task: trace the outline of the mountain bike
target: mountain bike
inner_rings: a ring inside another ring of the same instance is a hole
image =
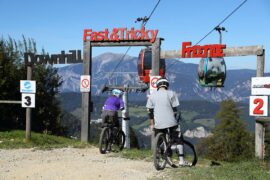
[[[119,152],[120,151],[124,148],[125,140],[125,135],[121,128],[119,127],[114,127],[116,126],[112,123],[106,123],[103,127],[100,135],[99,144],[99,150],[101,154],[104,154],[111,151],[115,152]]]
[[[156,170],[163,170],[166,166],[168,163],[171,167],[176,168],[180,166],[178,164],[179,160],[179,150],[178,148],[180,144],[180,138],[183,143],[184,153],[184,157],[185,165],[188,166],[195,166],[197,162],[197,155],[194,147],[193,144],[186,140],[185,140],[180,128],[180,121],[181,117],[179,114],[177,119],[178,123],[178,127],[177,130],[178,136],[176,140],[172,138],[172,135],[169,128],[164,131],[165,132],[160,132],[156,135],[154,143],[153,154],[153,159]]]

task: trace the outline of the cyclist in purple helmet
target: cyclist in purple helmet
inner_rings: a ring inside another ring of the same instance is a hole
[[[118,114],[118,110],[124,110],[124,103],[121,97],[123,93],[121,90],[117,89],[113,89],[112,91],[112,95],[107,98],[103,107],[103,111],[101,116],[102,118],[102,123],[104,127],[106,123],[112,123],[115,125],[113,126],[119,127]]]

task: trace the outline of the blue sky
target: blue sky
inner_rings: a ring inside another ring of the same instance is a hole
[[[83,49],[83,29],[90,28],[97,31],[107,28],[111,29],[115,27],[139,28],[141,24],[135,23],[136,17],[148,16],[157,2],[157,0],[95,0],[27,0],[0,0],[1,17],[0,30],[0,35],[6,38],[10,36],[16,39],[21,39],[21,34],[36,39],[39,51],[43,47],[51,54],[58,53],[62,50]],[[146,26],[147,29],[159,29],[158,36],[165,39],[162,43],[162,50],[173,50],[181,48],[182,42],[187,41],[197,42],[240,4],[244,0],[161,0],[160,4]],[[229,31],[223,34],[223,43],[230,47],[256,45],[264,45],[266,52],[266,66],[265,71],[270,72],[270,0],[249,0],[243,6],[222,25]],[[252,69],[256,68],[256,56],[242,57],[226,58],[227,68],[232,69],[247,68]],[[107,48],[94,48],[93,53],[94,56],[106,52],[124,53],[128,47],[116,48],[109,47]],[[205,44],[218,43],[218,32],[214,32],[199,44]],[[137,47],[132,47],[128,54],[133,56],[137,56],[141,48]],[[198,63],[200,59],[181,59],[186,62]]]

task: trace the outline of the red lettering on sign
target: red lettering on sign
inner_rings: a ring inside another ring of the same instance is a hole
[[[183,42],[182,45],[182,58],[198,58],[215,57],[222,57],[224,56],[223,51],[226,47],[226,45],[218,44],[214,44],[201,46],[199,45],[191,46],[191,42]]]
[[[260,109],[263,107],[264,103],[264,101],[262,99],[258,98],[256,99],[254,99],[253,103],[256,104],[258,104],[254,110],[253,113],[256,114],[264,114],[264,111]]]
[[[88,41],[86,40],[95,41],[112,41],[116,42],[124,40],[148,41],[152,43],[154,43],[157,37],[158,31],[159,30],[145,30],[145,27],[143,27],[139,30],[135,30],[133,27],[129,30],[126,28],[113,28],[111,32],[110,33],[108,29],[103,30],[105,31],[93,32],[92,29],[86,29],[84,30],[83,41]]]

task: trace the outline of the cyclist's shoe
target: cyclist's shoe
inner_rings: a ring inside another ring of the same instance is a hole
[[[184,162],[179,162],[179,167],[191,167],[192,165],[192,164],[186,161],[182,161]]]

